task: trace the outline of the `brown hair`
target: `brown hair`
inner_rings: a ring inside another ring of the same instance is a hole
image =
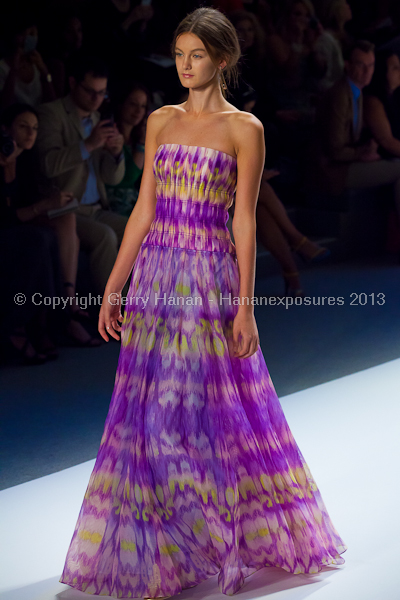
[[[346,49],[344,53],[344,58],[346,61],[350,61],[352,57],[353,53],[357,49],[365,53],[375,52],[375,45],[371,42],[367,40],[357,40],[350,44]]]
[[[171,53],[175,61],[175,49],[177,38],[184,33],[192,33],[198,37],[204,45],[212,61],[217,66],[218,61],[225,60],[227,64],[221,71],[221,91],[225,99],[226,97],[227,85],[233,81],[234,87],[238,85],[238,72],[237,63],[241,55],[241,51],[240,46],[235,28],[228,18],[217,9],[206,7],[200,7],[187,15],[179,24],[174,33],[171,45]]]

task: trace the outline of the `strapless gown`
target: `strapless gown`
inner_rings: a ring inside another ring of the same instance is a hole
[[[265,566],[279,567],[294,574],[319,572],[323,566],[343,564],[346,547],[330,520],[319,490],[289,428],[268,371],[260,346],[252,356],[245,359],[230,357],[233,321],[239,307],[233,301],[239,296],[239,273],[235,249],[226,224],[236,188],[237,166],[235,157],[216,149],[170,143],[159,146],[153,162],[157,196],[156,217],[139,250],[130,284],[121,332],[121,347],[112,397],[96,461],[85,494],[60,581],[88,594],[127,598],[172,596],[217,574],[220,591],[229,596],[240,590],[246,577]]]

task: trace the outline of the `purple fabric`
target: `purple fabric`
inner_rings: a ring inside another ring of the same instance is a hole
[[[346,546],[332,524],[316,484],[288,426],[260,348],[250,358],[242,359],[230,356],[233,322],[238,307],[227,299],[239,295],[239,275],[236,254],[226,224],[236,185],[236,159],[221,151],[204,147],[164,144],[158,148],[154,161],[154,173],[157,183],[156,217],[140,248],[132,276],[121,334],[121,347],[114,388],[97,459],[87,487],[60,581],[87,593],[122,598],[172,596],[218,573],[219,589],[230,596],[239,590],[247,576],[265,566],[279,567],[294,574],[319,572],[323,566],[342,564]]]

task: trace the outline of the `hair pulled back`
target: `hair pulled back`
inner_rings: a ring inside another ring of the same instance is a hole
[[[222,95],[226,98],[226,90],[229,93],[228,87],[232,82],[235,88],[238,84],[238,69],[237,64],[241,55],[241,51],[235,27],[227,17],[217,9],[206,7],[200,7],[187,15],[179,24],[174,33],[171,45],[171,54],[175,61],[175,48],[178,37],[184,33],[192,33],[198,37],[204,45],[213,63],[218,67],[218,63],[222,60],[226,60],[226,65],[221,71],[220,83]]]

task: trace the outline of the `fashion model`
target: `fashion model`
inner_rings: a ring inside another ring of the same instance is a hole
[[[187,101],[179,105],[164,106],[150,114],[147,125],[144,168],[138,200],[128,222],[120,250],[106,288],[99,318],[99,330],[104,339],[121,339],[121,348],[112,397],[96,462],[87,487],[60,581],[89,594],[126,598],[163,598],[172,596],[217,574],[220,591],[230,596],[239,590],[247,576],[266,566],[279,567],[294,574],[319,572],[323,566],[342,564],[346,546],[332,524],[316,484],[288,426],[262,354],[251,300],[254,290],[256,239],[255,212],[265,154],[263,126],[253,114],[239,111],[225,99],[226,82],[234,73],[240,50],[235,28],[217,9],[202,7],[187,15],[175,31],[172,47],[180,82],[190,91]],[[123,318],[120,295],[134,265]],[[226,224],[235,192],[235,210],[233,221],[234,246]]]

